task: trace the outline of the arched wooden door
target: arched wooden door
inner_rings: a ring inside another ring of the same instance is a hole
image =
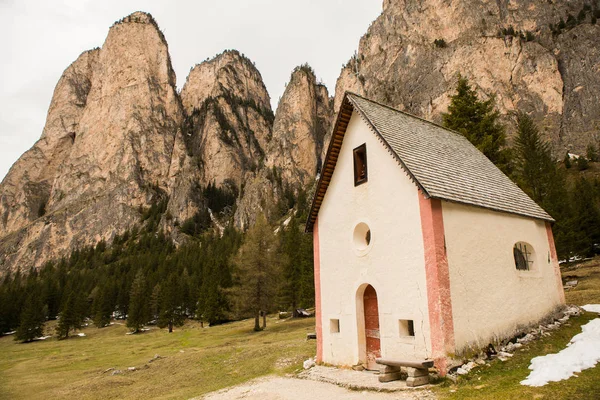
[[[378,368],[375,360],[381,356],[379,321],[377,294],[374,288],[370,285],[368,285],[364,292],[363,298],[365,327],[367,370],[377,370]]]

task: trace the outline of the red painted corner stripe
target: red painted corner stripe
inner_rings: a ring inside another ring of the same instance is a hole
[[[546,221],[545,225],[548,238],[551,260],[554,266],[554,270],[558,288],[559,292],[559,296],[562,304],[566,303],[565,302],[565,297],[564,290],[561,277],[560,266],[558,260],[552,229],[550,223]]]
[[[315,300],[315,308],[317,344],[317,362],[322,362],[323,347],[322,326],[321,294],[320,264],[319,228],[318,227],[318,217],[313,224],[313,241],[314,263]]]
[[[446,372],[446,356],[455,352],[454,330],[451,299],[449,271],[445,245],[444,229],[441,200],[427,198],[419,191],[419,201],[421,222],[424,246],[424,253],[431,339],[432,356],[438,369],[443,376]]]

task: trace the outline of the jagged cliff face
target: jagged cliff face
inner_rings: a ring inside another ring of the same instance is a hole
[[[496,93],[498,107],[510,125],[510,112],[521,109],[531,114],[552,142],[557,155],[566,149],[581,153],[587,144],[596,141],[600,128],[599,29],[590,19],[598,4],[586,8],[582,16],[557,29],[560,19],[580,15],[584,2],[508,1],[385,0],[383,12],[360,41],[359,51],[341,71],[333,101],[307,65],[296,68],[273,116],[268,93],[254,64],[236,51],[227,51],[192,68],[180,95],[177,91],[166,42],[151,15],[138,12],[113,25],[102,48],[83,53],[64,73],[56,87],[43,133],[39,141],[15,163],[0,186],[0,275],[7,270],[41,265],[44,261],[68,254],[72,249],[112,238],[126,229],[142,224],[142,211],[160,201],[168,201],[160,226],[178,244],[188,240],[180,226],[210,208],[206,187],[212,184],[237,196],[215,224],[231,219],[238,228],[247,229],[260,213],[277,220],[288,212],[291,197],[311,188],[320,169],[329,139],[331,121],[345,90],[350,90],[438,122],[448,104],[459,74],[466,75],[482,94]],[[511,33],[510,29],[531,33],[524,40]],[[433,41],[444,39],[446,46],[436,46]]]
[[[1,185],[0,266],[4,268],[39,266],[43,261],[66,253],[76,247],[94,243],[101,239],[109,240],[116,234],[138,223],[140,206],[145,206],[166,192],[175,138],[183,117],[183,110],[175,88],[175,77],[171,66],[166,42],[151,16],[144,13],[135,13],[112,26],[102,48],[84,53],[65,71],[56,88],[42,138],[12,168]]]
[[[512,120],[509,116],[512,111],[522,110],[531,114],[552,143],[557,156],[567,149],[583,152],[587,144],[597,139],[594,134],[600,124],[600,109],[595,106],[599,100],[597,72],[600,67],[599,43],[600,26],[591,24],[593,8],[585,12],[585,18],[580,21],[575,20],[584,6],[584,1],[565,2],[503,1],[480,0],[476,1],[450,1],[432,0],[422,1],[386,0],[382,15],[374,22],[360,42],[359,50],[342,71],[336,87],[335,108],[339,107],[344,90],[351,90],[426,118],[440,121],[440,112],[445,112],[459,73],[467,77],[480,91],[482,95],[493,94],[497,95],[497,106],[511,128]],[[511,28],[517,31],[531,32],[529,41],[510,34],[497,35],[499,30]],[[569,13],[575,18],[571,26],[553,33],[550,28],[567,19]],[[440,48],[433,43],[442,38],[448,46]]]
[[[82,53],[77,60],[65,70],[55,89],[48,113],[46,124],[41,137],[12,167],[4,179],[0,188],[0,232],[11,232],[23,227],[43,214],[50,196],[51,189],[59,167],[69,155],[86,103],[91,84],[92,71],[96,65],[99,51],[94,50]]]
[[[227,181],[232,181],[238,188],[243,183],[245,173],[249,170],[256,170],[263,161],[266,145],[271,135],[273,119],[269,96],[260,74],[251,61],[235,51],[227,51],[211,60],[195,66],[190,73],[181,93],[181,98],[189,119],[188,131],[190,151],[197,157],[201,167],[203,185],[213,182],[219,187]]]
[[[21,267],[39,266],[46,260],[66,255],[75,248],[105,240],[109,243],[115,235],[142,223],[143,210],[158,202],[168,201],[160,227],[179,244],[188,238],[179,227],[211,206],[204,190],[211,184],[237,195],[233,208],[216,218],[232,218],[238,228],[245,228],[253,223],[258,213],[278,218],[286,206],[274,207],[284,195],[314,181],[331,113],[326,88],[315,83],[314,73],[295,72],[287,91],[273,132],[275,118],[262,77],[251,61],[236,51],[227,51],[192,68],[180,96],[176,90],[166,40],[149,14],[136,12],[112,26],[102,48],[83,53],[64,73],[56,88],[42,137],[13,167],[0,186],[0,272]]]
[[[326,87],[317,83],[314,73],[308,66],[301,66],[294,71],[278,106],[273,129],[273,138],[268,149],[267,166],[277,168],[281,173],[282,179],[296,186],[306,186],[311,184],[314,180],[320,167],[325,139],[328,132],[333,113]]]

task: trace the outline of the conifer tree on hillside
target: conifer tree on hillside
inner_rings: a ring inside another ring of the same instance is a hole
[[[32,292],[28,297],[25,303],[23,311],[21,314],[20,324],[15,333],[15,340],[23,342],[31,342],[34,338],[43,336],[44,326],[46,320],[47,306],[44,305],[40,296],[36,293]]]
[[[113,306],[111,297],[109,292],[106,287],[100,287],[96,294],[92,307],[92,313],[94,324],[99,328],[107,326],[110,324],[111,315],[113,311]]]
[[[598,196],[591,182],[583,177],[576,182],[571,201],[574,208],[575,220],[574,224],[577,233],[576,240],[576,253],[592,257],[595,251],[595,245],[600,244],[600,211],[598,205]]]
[[[555,182],[557,169],[555,163],[552,158],[549,145],[541,139],[538,129],[531,118],[526,114],[519,112],[517,115],[517,134],[514,144],[515,168],[514,173],[520,185],[538,204],[542,204],[550,189]]]
[[[173,326],[181,326],[185,323],[185,318],[183,302],[183,297],[179,280],[176,274],[172,273],[169,278],[166,285],[161,291],[160,309],[159,313],[158,324],[160,328],[168,327],[169,334],[173,331]]]
[[[495,99],[493,95],[486,101],[479,100],[476,92],[470,85],[466,78],[459,76],[456,92],[452,97],[447,113],[442,114],[444,126],[462,134],[497,166],[506,173],[510,173],[510,151],[505,147],[506,141],[504,128],[499,121],[499,113],[495,108]]]
[[[294,317],[296,317],[296,308],[313,306],[314,300],[314,279],[313,274],[312,239],[310,235],[306,235],[302,233],[297,219],[293,217],[288,226],[281,232],[281,243],[282,251],[285,256],[283,266],[283,276],[284,278],[281,291],[282,303],[284,307],[291,307]]]
[[[543,141],[535,124],[530,117],[523,113],[517,113],[517,135],[515,139],[513,151],[514,159],[514,177],[519,186],[535,201],[543,208],[556,220],[553,229],[557,252],[560,257],[566,257],[574,251],[573,221],[565,175],[558,167],[552,157],[549,145]]]
[[[255,321],[254,330],[259,331],[266,328],[266,313],[270,311],[275,303],[281,278],[282,255],[279,250],[279,243],[272,229],[267,222],[264,216],[260,215],[257,219],[255,225],[247,231],[245,239],[234,260],[234,280],[235,284],[230,291],[232,298],[237,310],[242,314],[254,316]],[[264,317],[262,327],[260,325],[260,316]]]
[[[132,285],[130,293],[130,300],[127,317],[127,327],[129,327],[133,333],[139,332],[142,328],[150,319],[149,297],[145,279],[141,268],[137,273]]]
[[[75,291],[71,291],[68,296],[59,316],[59,321],[56,330],[57,335],[61,339],[65,339],[69,337],[70,331],[74,330],[81,329],[85,318],[84,309],[84,300]]]

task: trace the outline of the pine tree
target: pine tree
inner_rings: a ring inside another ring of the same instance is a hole
[[[113,311],[111,297],[106,287],[101,287],[97,292],[96,296],[93,303],[92,310],[93,320],[96,327],[100,328],[110,325],[111,315]]]
[[[160,284],[156,284],[152,291],[150,302],[150,313],[151,319],[158,319],[159,314],[162,300],[162,289]]]
[[[574,207],[575,219],[574,226],[577,231],[575,252],[586,256],[590,256],[594,254],[594,245],[600,243],[600,210],[598,206],[598,197],[591,183],[583,177],[576,182],[571,201]]]
[[[173,331],[173,326],[182,326],[185,321],[185,316],[183,308],[183,301],[180,284],[176,274],[172,273],[169,278],[167,284],[164,288],[161,295],[161,300],[158,324],[160,328],[168,327],[169,334]]]
[[[567,152],[563,160],[564,165],[566,169],[570,169],[572,167],[569,153]]]
[[[68,296],[66,301],[59,316],[59,321],[56,330],[56,332],[59,338],[68,338],[71,330],[81,329],[85,316],[83,312],[83,302],[80,296],[75,291],[71,291]]]
[[[586,153],[587,159],[591,162],[598,162],[599,160],[598,150],[594,144],[590,144],[587,146]]]
[[[127,327],[129,327],[133,333],[139,332],[142,328],[150,319],[150,313],[146,283],[142,270],[140,269],[137,273],[132,285],[130,293],[130,299],[127,318]]]
[[[532,119],[521,111],[517,115],[517,135],[515,139],[515,146],[514,150],[515,160],[515,175],[521,187],[540,205],[548,193],[551,186],[555,184],[554,179],[556,175],[556,167],[551,155],[549,145],[541,139],[539,132]]]
[[[279,251],[278,241],[272,229],[268,224],[264,216],[260,215],[257,219],[254,226],[249,229],[246,235],[245,240],[234,260],[234,276],[236,285],[230,290],[237,309],[240,313],[254,316],[255,320],[254,331],[260,331],[266,327],[266,313],[271,309],[275,302],[281,277],[282,256]],[[260,316],[264,317],[262,327],[260,325]]]
[[[43,336],[44,326],[46,320],[47,306],[44,305],[40,296],[36,293],[31,293],[28,297],[25,303],[25,306],[22,313],[21,312],[20,324],[15,333],[15,340],[26,342],[31,342],[34,338]]]
[[[564,172],[559,169],[556,162],[552,158],[549,145],[542,140],[538,130],[531,118],[523,113],[517,113],[517,134],[513,153],[515,157],[514,164],[514,176],[518,185],[556,220],[553,229],[557,252],[560,257],[566,257],[574,250],[573,219]]]
[[[281,248],[284,255],[283,272],[284,281],[281,294],[283,305],[286,308],[291,307],[293,315],[296,316],[296,310],[300,307],[307,307],[313,304],[314,300],[314,286],[313,271],[312,248],[312,239],[309,235],[305,235],[301,233],[299,224],[297,218],[293,218],[281,235]]]
[[[505,147],[506,141],[504,128],[499,121],[499,113],[495,108],[495,99],[492,95],[488,100],[480,101],[476,92],[469,84],[466,78],[459,76],[456,92],[451,98],[451,102],[448,108],[448,113],[442,114],[444,127],[457,131],[462,134],[497,166],[506,173],[510,173],[510,152]]]

